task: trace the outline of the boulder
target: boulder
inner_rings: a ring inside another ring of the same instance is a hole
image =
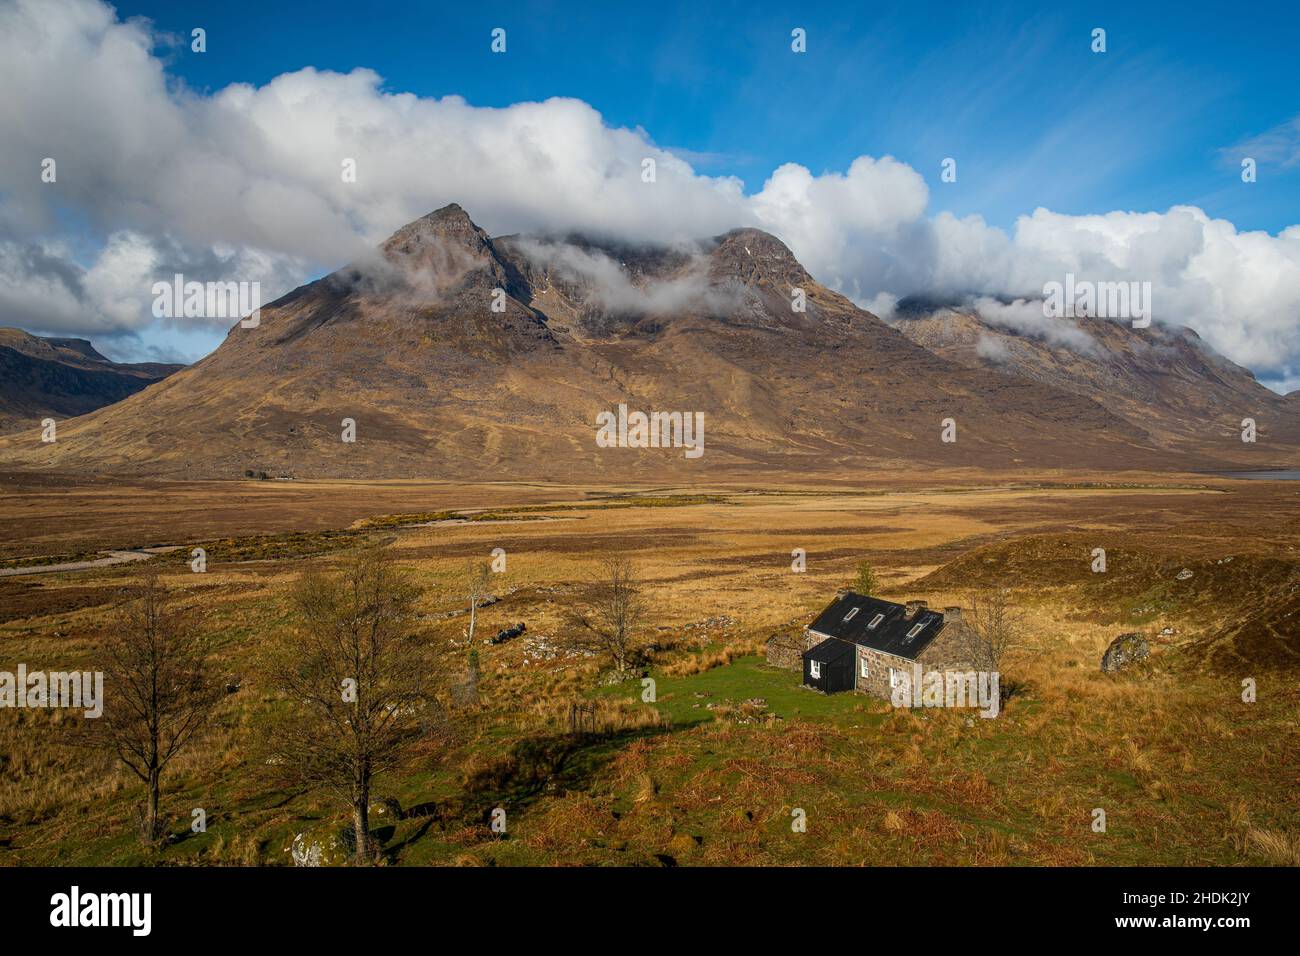
[[[1101,662],[1101,671],[1105,673],[1114,673],[1125,669],[1137,662],[1147,659],[1150,653],[1149,643],[1141,633],[1127,633],[1119,636],[1113,640],[1104,653]]]
[[[526,631],[526,625],[523,621],[511,627],[508,627],[500,631],[492,638],[488,639],[487,643],[495,645],[503,643],[521,635]]]
[[[337,837],[331,834],[306,832],[297,834],[286,849],[296,867],[328,867],[345,865],[347,861],[347,850],[341,846]]]

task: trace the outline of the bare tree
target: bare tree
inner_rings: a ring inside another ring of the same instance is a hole
[[[1008,588],[986,588],[982,592],[972,593],[969,612],[963,612],[965,626],[961,631],[961,648],[970,662],[979,670],[990,672],[999,671],[1006,652],[1022,645],[1025,629],[1023,613],[1011,604]]]
[[[464,582],[464,596],[467,601],[470,615],[467,634],[469,647],[473,648],[477,616],[477,609],[490,593],[489,586],[491,571],[489,563],[485,561],[477,562],[471,560],[466,563]]]
[[[103,714],[88,727],[87,742],[106,742],[118,759],[144,782],[148,791],[141,817],[141,838],[148,843],[156,843],[163,833],[158,813],[163,770],[206,724],[221,692],[205,672],[201,622],[195,609],[180,607],[154,571],[149,571],[129,590],[129,596],[116,613],[107,647]]]
[[[293,639],[270,662],[274,680],[295,702],[288,720],[272,729],[273,762],[305,785],[322,787],[346,801],[352,812],[356,863],[370,863],[369,806],[373,781],[409,761],[416,743],[443,727],[443,713],[435,694],[432,651],[411,635],[419,595],[381,547],[368,546],[350,556],[339,574],[329,576],[313,569],[305,573],[294,588],[293,603],[301,623]]]
[[[596,649],[610,656],[618,672],[625,672],[631,664],[633,634],[645,615],[645,605],[641,595],[641,583],[634,563],[626,555],[614,554],[602,559],[595,577],[588,588],[585,605],[572,612],[569,618],[576,629],[572,640],[576,646]]]

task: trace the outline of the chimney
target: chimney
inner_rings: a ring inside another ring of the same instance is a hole
[[[915,617],[918,611],[928,607],[928,602],[923,600],[912,600],[905,603],[905,619],[910,620]]]
[[[959,623],[963,621],[961,607],[954,606],[944,608],[944,617],[946,622],[951,623]]]

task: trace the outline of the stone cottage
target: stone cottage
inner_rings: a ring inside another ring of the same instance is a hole
[[[802,661],[805,685],[830,693],[851,689],[889,700],[892,689],[904,673],[910,675],[917,663],[925,671],[971,671],[977,668],[967,657],[965,625],[960,607],[948,607],[941,613],[928,609],[927,602],[917,600],[899,604],[844,591],[806,628]]]

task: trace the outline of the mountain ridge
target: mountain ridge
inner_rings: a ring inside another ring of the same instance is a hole
[[[0,328],[0,434],[35,428],[47,417],[59,419],[77,416],[116,402],[181,369],[184,365],[161,363],[115,363],[101,354],[86,339],[36,336],[19,328]]]
[[[1138,330],[1126,322],[1086,317],[1054,319],[1049,327],[1006,318],[995,307],[987,318],[976,308],[944,307],[899,319],[893,324],[914,342],[957,363],[1046,382],[1112,406],[1129,420],[1142,419],[1150,424],[1149,433],[1163,448],[1195,443],[1203,433],[1202,421],[1231,411],[1236,419],[1221,423],[1226,432],[1240,427],[1241,418],[1256,418],[1258,426],[1293,443],[1300,443],[1300,421],[1288,413],[1288,400],[1260,384],[1250,370],[1235,364],[1209,347],[1192,328],[1155,323]]]
[[[263,307],[258,328],[232,327],[220,347],[197,364],[117,404],[60,425],[59,443],[36,445],[29,436],[0,440],[0,463],[14,467],[104,471],[177,477],[236,477],[250,470],[301,477],[700,480],[708,477],[830,475],[882,467],[1101,467],[1166,470],[1205,462],[1216,466],[1249,459],[1217,430],[1180,442],[1163,441],[1097,399],[1046,380],[1003,374],[938,355],[812,278],[779,238],[749,227],[680,246],[636,246],[583,237],[490,236],[453,203],[400,227],[372,253]],[[706,455],[690,463],[666,449],[597,448],[594,417],[621,404],[645,411],[662,409],[702,411],[708,422]],[[355,422],[356,443],[342,441],[345,418]],[[956,425],[956,442],[943,441],[944,423]]]

